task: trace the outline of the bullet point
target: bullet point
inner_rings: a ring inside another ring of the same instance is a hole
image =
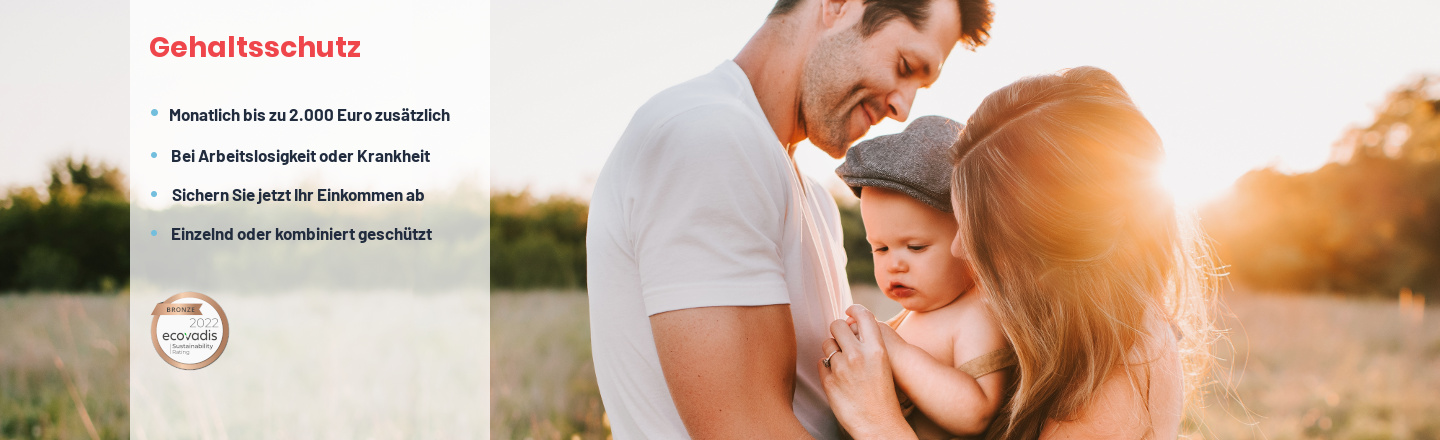
[[[152,191],[151,194],[152,197],[157,197],[157,193],[156,191]]]
[[[158,110],[154,109],[152,109],[150,113],[151,113],[152,116],[157,116],[158,114]]]
[[[156,236],[158,233],[156,230],[152,230],[151,233],[152,236]]]
[[[156,152],[152,152],[151,155],[152,158],[156,158],[157,157],[157,153]]]

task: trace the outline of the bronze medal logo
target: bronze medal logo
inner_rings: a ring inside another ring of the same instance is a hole
[[[193,292],[184,292],[172,296],[157,305],[152,312],[151,332],[153,345],[161,358],[174,367],[186,370],[193,370],[206,367],[218,359],[226,347],[229,335],[228,320],[224,311],[215,300],[204,294]]]

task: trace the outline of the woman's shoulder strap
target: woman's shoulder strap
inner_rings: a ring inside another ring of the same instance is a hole
[[[958,369],[968,374],[977,379],[985,375],[1007,368],[1015,366],[1018,362],[1013,349],[1007,346],[972,359],[959,366]]]

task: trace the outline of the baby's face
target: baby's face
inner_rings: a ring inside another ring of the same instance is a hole
[[[902,305],[905,309],[917,312],[931,311],[950,304],[973,285],[973,276],[968,262],[952,255],[950,248],[957,231],[956,219],[951,215],[932,208],[902,193],[876,187],[865,187],[862,191],[861,204],[862,216],[874,259],[876,282],[886,296]]]

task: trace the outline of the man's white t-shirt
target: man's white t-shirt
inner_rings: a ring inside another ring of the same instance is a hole
[[[828,326],[853,302],[844,270],[845,260],[839,214],[831,196],[811,179],[802,179],[763,113],[746,74],[733,61],[726,61],[712,72],[658,93],[638,110],[604,166],[591,199],[587,236],[587,273],[593,358],[602,398],[615,438],[689,438],[664,380],[649,320],[650,315],[681,309],[716,306],[790,305],[796,337],[796,388],[792,406],[799,421],[817,438],[837,438],[840,432],[823,391],[816,366],[822,342],[829,337]]]

